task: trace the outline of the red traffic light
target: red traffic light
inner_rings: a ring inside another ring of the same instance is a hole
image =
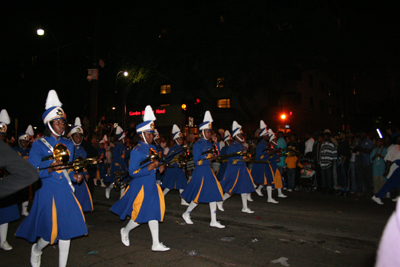
[[[194,104],[199,104],[200,103],[200,99],[198,98],[197,98]]]

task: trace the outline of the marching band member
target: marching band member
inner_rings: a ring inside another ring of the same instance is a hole
[[[162,158],[163,156],[163,152],[164,150],[161,145],[159,133],[157,129],[154,129],[154,134],[153,143],[159,156],[159,158]],[[163,179],[164,175],[164,173],[160,173],[158,170],[156,173],[156,179],[158,184],[161,185],[161,183]]]
[[[220,184],[211,168],[211,161],[216,158],[216,154],[212,152],[207,152],[212,150],[212,145],[210,141],[212,128],[212,124],[213,120],[209,111],[206,111],[203,121],[199,126],[199,130],[201,131],[201,138],[197,141],[195,143],[193,147],[193,157],[196,168],[195,166],[192,177],[183,193],[181,195],[189,204],[188,208],[182,216],[186,224],[193,224],[191,217],[191,213],[198,203],[209,203],[211,218],[210,227],[223,228],[226,227],[216,220],[217,201],[222,201],[223,197],[223,192]]]
[[[242,202],[242,212],[247,213],[253,213],[255,212],[248,208],[247,203],[250,193],[254,191],[254,184],[253,179],[248,169],[244,160],[246,156],[238,155],[229,158],[228,164],[223,178],[221,181],[221,185],[225,193],[224,196],[224,201],[229,198],[233,194],[241,194]],[[242,126],[235,121],[234,120],[232,127],[232,136],[234,140],[229,147],[226,154],[231,154],[241,152],[245,153],[246,149],[243,145],[246,139],[242,131]],[[221,201],[218,206],[220,210],[223,210],[222,203]]]
[[[183,192],[187,185],[187,179],[183,168],[180,168],[177,162],[175,162],[166,169],[163,180],[162,184],[162,188],[164,188],[163,192],[164,196],[172,189],[179,189],[180,194]],[[179,127],[175,124],[174,124],[172,129],[173,139],[175,143],[169,150],[168,154],[166,157],[167,160],[171,160],[174,157],[180,154],[185,152],[183,149],[183,136],[181,132]],[[186,199],[181,198],[181,205],[188,206],[190,205],[184,200]]]
[[[15,151],[26,160],[28,160],[30,149],[28,146],[31,138],[34,134],[33,129],[31,125],[29,125],[24,134],[19,135],[18,140],[18,147],[14,148]],[[29,193],[30,187],[26,187],[26,188],[22,190],[18,193],[20,197],[21,197],[23,201],[22,204],[22,208],[21,215],[26,216],[29,214],[27,208],[28,210],[29,200]]]
[[[227,151],[231,144],[233,140],[229,131],[227,130],[226,129],[224,136],[223,141],[227,144],[221,149],[220,154],[222,156],[227,154]],[[228,163],[228,158],[221,163],[217,176],[218,181],[220,181],[223,179]]]
[[[80,205],[74,194],[74,188],[71,181],[80,182],[83,178],[82,174],[75,173],[71,170],[61,170],[61,160],[51,159],[53,150],[56,144],[61,144],[65,146],[68,152],[72,155],[74,150],[74,145],[70,140],[62,137],[65,132],[66,126],[66,115],[61,107],[62,105],[58,98],[56,91],[50,90],[47,97],[46,104],[46,110],[42,117],[43,121],[46,126],[44,137],[34,141],[30,152],[28,161],[36,168],[47,168],[39,171],[39,176],[42,183],[41,187],[36,192],[31,211],[19,227],[16,234],[17,237],[21,237],[31,242],[36,242],[32,247],[30,260],[31,266],[35,267],[40,266],[42,250],[49,244],[54,244],[58,242],[59,250],[59,266],[66,266],[67,263],[71,239],[77,237],[88,234],[84,216]],[[72,162],[72,156],[69,156],[69,162]]]
[[[277,162],[280,161],[277,151],[279,151],[277,144],[277,139],[272,129],[268,130],[269,139],[269,143],[268,143],[271,149],[268,153],[269,153],[270,168],[273,178],[274,182],[272,186],[273,186],[273,188],[278,190],[278,197],[282,198],[286,198],[287,196],[282,193],[282,189],[284,185],[284,183],[280,172],[279,171],[278,167]],[[273,202],[269,201],[268,202],[276,204]]]
[[[15,199],[15,195],[12,195],[5,198],[2,198],[0,204],[0,248],[6,251],[12,250],[13,248],[7,241],[8,223],[19,219],[20,217],[18,207]],[[9,116],[6,110],[4,108],[0,113],[0,132],[1,140],[4,141],[7,130],[7,126],[10,122]]]
[[[160,187],[157,183],[155,174],[159,165],[159,161],[151,158],[150,150],[156,150],[152,143],[154,136],[154,121],[156,120],[152,108],[148,105],[145,110],[144,121],[136,126],[136,130],[141,139],[137,146],[131,152],[131,160],[129,166],[129,174],[133,179],[130,183],[123,197],[114,204],[110,210],[119,216],[121,220],[125,220],[127,216],[130,217],[128,224],[120,230],[122,243],[126,246],[130,246],[129,233],[130,231],[143,223],[148,223],[152,237],[152,251],[167,251],[171,249],[159,242],[159,222],[163,221],[165,210],[164,196]],[[160,172],[164,171],[164,166],[160,166]],[[144,163],[142,162],[147,160],[151,163]]]
[[[103,138],[99,143],[99,147],[97,149],[98,154],[98,158],[102,161],[101,162],[97,164],[97,174],[95,179],[94,177],[94,185],[97,186],[97,180],[99,180],[101,184],[101,187],[106,187],[105,183],[104,185],[105,173],[105,164],[107,160],[106,155],[105,143],[108,141],[106,134]]]
[[[106,182],[111,182],[111,184],[106,188],[105,193],[107,199],[109,199],[111,190],[114,186],[114,182],[116,178],[116,175],[123,174],[121,173],[125,173],[129,170],[128,169],[126,165],[125,158],[129,156],[127,152],[127,148],[125,144],[125,134],[120,126],[117,126],[115,134],[118,141],[118,143],[113,149],[113,160],[111,166],[110,173],[107,177]],[[121,199],[124,193],[125,189],[125,188],[121,189],[120,193],[120,197]]]
[[[89,211],[93,211],[93,204],[92,197],[90,192],[86,180],[90,179],[90,176],[85,168],[81,174],[85,178],[79,183],[73,183],[75,190],[75,195],[79,202],[82,208],[83,212]],[[69,133],[70,138],[73,143],[75,147],[73,156],[73,160],[76,160],[78,158],[87,159],[87,153],[81,145],[83,137],[83,130],[80,119],[81,118],[77,117],[74,124]]]
[[[256,185],[258,185],[256,192],[260,196],[264,196],[261,192],[262,187],[266,185],[267,187],[268,202],[276,204],[279,202],[272,198],[272,184],[274,184],[274,180],[270,165],[266,164],[254,163],[251,172],[252,176]],[[260,130],[259,135],[261,139],[257,145],[256,152],[256,160],[269,160],[269,156],[268,154],[270,150],[267,149],[269,148],[268,144],[270,137],[268,133],[267,127],[264,121],[262,119],[260,122]]]

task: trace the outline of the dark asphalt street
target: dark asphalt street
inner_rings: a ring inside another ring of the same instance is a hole
[[[89,236],[74,239],[71,244],[68,266],[278,266],[285,266],[280,263],[270,262],[283,257],[287,258],[286,262],[292,266],[373,266],[377,247],[386,222],[395,208],[395,203],[385,199],[385,205],[379,206],[366,198],[342,197],[319,193],[291,192],[286,199],[277,199],[281,202],[275,205],[267,203],[266,197],[260,197],[253,193],[254,202],[249,203],[249,207],[254,210],[255,214],[245,214],[241,212],[241,197],[236,195],[226,201],[223,212],[218,211],[217,217],[227,228],[219,229],[209,227],[209,204],[200,204],[192,213],[193,226],[184,224],[181,214],[185,211],[185,207],[181,206],[177,190],[171,191],[166,197],[167,208],[164,222],[160,224],[160,240],[172,249],[168,252],[152,252],[150,231],[145,223],[130,233],[130,247],[126,247],[121,243],[119,229],[127,224],[108,210],[120,195],[111,191],[111,197],[108,201],[104,195],[104,188],[96,187],[94,197],[96,211],[86,214]],[[0,250],[0,266],[29,266],[31,243],[13,236],[21,220],[9,224],[8,242],[15,248],[8,252]],[[58,266],[58,247],[54,246],[45,248],[42,258],[42,266]]]

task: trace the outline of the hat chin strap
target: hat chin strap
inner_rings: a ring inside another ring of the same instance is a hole
[[[74,144],[76,146],[80,145],[82,142],[82,141],[79,143],[75,143],[74,139],[72,138],[72,134],[70,139]]]
[[[54,131],[52,127],[50,122],[46,123],[48,124],[49,128],[53,134],[59,137],[63,135],[64,135],[65,131],[64,131],[62,135],[60,135]]]
[[[141,133],[144,141],[148,146],[148,143],[144,135],[144,132]]]
[[[239,141],[243,143],[245,141],[243,140],[238,136],[240,135],[235,136],[239,139]]]
[[[204,139],[207,140],[209,139],[206,139],[204,132],[204,130],[202,130],[202,134]]]

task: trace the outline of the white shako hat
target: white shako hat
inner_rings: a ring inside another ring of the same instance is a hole
[[[149,105],[147,105],[145,109],[144,115],[143,118],[143,122],[137,125],[136,127],[136,131],[137,133],[150,132],[154,133],[155,125],[154,127],[154,122],[156,119],[156,118],[153,111],[151,106]]]
[[[33,136],[34,134],[33,129],[31,125],[29,125],[26,130],[25,133],[19,135],[18,140],[20,141],[24,141],[29,142],[30,136]]]
[[[153,140],[155,140],[160,138],[159,133],[157,129],[154,129],[154,136]]]
[[[233,140],[232,139],[230,132],[227,130],[226,129],[223,139],[224,143],[225,142],[229,140]]]
[[[243,134],[242,130],[242,126],[240,125],[235,121],[233,121],[232,128],[232,136],[233,138],[238,135],[241,134]]]
[[[260,130],[259,135],[260,137],[265,136],[268,134],[267,126],[263,120],[260,120]]]
[[[268,136],[272,137],[276,135],[275,134],[272,130],[273,129],[268,129]]]
[[[103,139],[99,141],[99,144],[105,144],[106,142],[107,141],[108,141],[107,135],[104,135]]]
[[[118,126],[116,127],[116,131],[115,133],[118,140],[120,140],[124,138],[125,136],[125,134],[123,130],[120,126]]]
[[[183,137],[180,129],[175,123],[172,128],[173,140],[175,140],[179,138],[182,138]]]
[[[75,120],[74,126],[71,129],[69,135],[72,136],[74,134],[78,133],[83,135],[84,132],[82,127],[80,118],[78,116]]]
[[[213,119],[212,119],[210,111],[207,110],[205,113],[203,121],[199,126],[199,130],[203,130],[210,129],[210,130],[212,129],[212,125]]]
[[[42,116],[43,122],[45,124],[54,120],[59,119],[61,118],[66,119],[66,115],[64,111],[61,107],[62,107],[62,103],[61,103],[55,90],[51,89],[48,93],[45,106],[46,111],[44,112]]]
[[[0,113],[0,134],[6,134],[7,130],[7,125],[10,124],[10,119],[7,111],[5,110],[7,109],[2,109]]]

